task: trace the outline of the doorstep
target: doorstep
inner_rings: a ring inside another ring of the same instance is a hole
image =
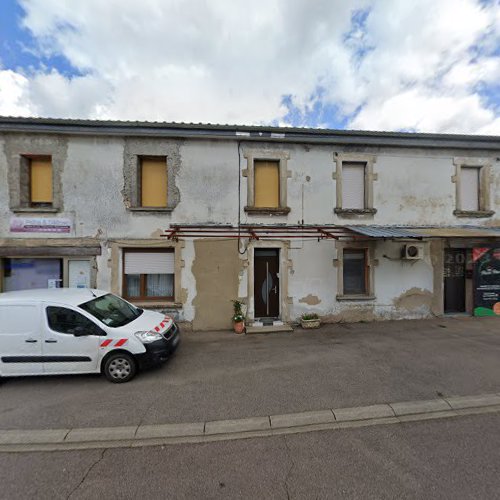
[[[293,328],[288,324],[286,324],[280,321],[281,322],[275,322],[275,324],[267,325],[258,324],[258,325],[253,324],[246,327],[246,334],[252,334],[280,332],[293,332]]]

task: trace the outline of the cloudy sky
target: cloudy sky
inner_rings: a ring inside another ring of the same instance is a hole
[[[500,0],[72,0],[0,0],[0,115],[279,125],[359,129],[500,134]]]

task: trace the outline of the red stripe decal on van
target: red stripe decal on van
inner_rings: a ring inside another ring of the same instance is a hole
[[[112,339],[107,339],[103,341],[100,345],[100,347],[107,347],[112,341]]]
[[[127,342],[127,339],[121,339],[117,341],[114,345],[115,347],[119,347],[123,345]]]

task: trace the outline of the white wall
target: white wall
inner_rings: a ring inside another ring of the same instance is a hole
[[[500,165],[494,154],[483,151],[453,151],[402,149],[379,149],[362,148],[362,153],[376,155],[374,170],[378,177],[374,184],[374,205],[378,212],[374,216],[346,219],[334,214],[335,190],[333,153],[343,151],[333,146],[317,146],[262,144],[246,144],[245,147],[279,149],[289,152],[288,204],[291,210],[287,217],[253,216],[241,211],[241,222],[246,223],[281,223],[332,224],[425,225],[500,224]],[[4,150],[4,137],[0,137],[0,238],[36,239],[84,237],[100,238],[104,252],[97,260],[98,270],[97,283],[100,288],[111,288],[111,269],[107,240],[155,238],[172,223],[219,223],[236,225],[238,221],[238,182],[241,181],[241,209],[246,205],[247,177],[239,177],[237,141],[186,140],[180,148],[181,166],[175,182],[180,192],[180,202],[172,213],[136,213],[126,210],[123,199],[124,140],[119,138],[69,137],[67,145],[67,154],[62,178],[64,209],[56,217],[69,217],[75,222],[71,235],[29,234],[9,234],[9,192],[7,180],[8,163]],[[289,256],[293,263],[289,276],[290,313],[292,320],[310,310],[326,316],[367,307],[379,315],[390,317],[403,313],[396,311],[395,300],[411,288],[431,293],[433,289],[433,274],[428,252],[425,259],[412,264],[389,260],[383,255],[397,255],[401,243],[379,243],[376,250],[375,287],[376,300],[369,303],[336,302],[337,286],[337,271],[333,264],[336,253],[333,242],[292,240]],[[455,207],[455,186],[452,182],[454,156],[493,157],[492,182],[492,209],[498,212],[490,219],[458,219],[452,214]],[[187,241],[183,250],[182,288],[186,290],[187,296],[181,316],[190,321],[194,315],[193,300],[196,295],[196,283],[190,268],[195,257],[192,241]],[[423,306],[406,311],[406,317],[416,317],[428,314],[428,309]],[[240,277],[240,294],[245,297],[248,289],[246,271]],[[241,169],[248,167],[242,153]]]

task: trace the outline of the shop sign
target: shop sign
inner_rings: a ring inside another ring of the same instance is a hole
[[[500,315],[500,248],[474,248],[472,253],[474,268],[474,316],[493,316]]]
[[[70,233],[72,224],[70,219],[66,218],[44,218],[22,217],[12,217],[10,220],[10,232],[19,233]]]

